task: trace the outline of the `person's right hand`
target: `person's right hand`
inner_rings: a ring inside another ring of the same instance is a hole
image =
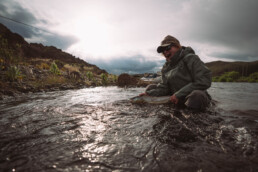
[[[138,95],[140,96],[147,96],[147,93],[142,93],[140,94]]]

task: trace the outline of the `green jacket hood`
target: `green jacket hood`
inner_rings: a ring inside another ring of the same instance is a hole
[[[179,49],[177,53],[176,51],[176,53],[170,62],[172,65],[173,66],[177,64],[180,60],[188,54],[195,54],[195,51],[190,47],[181,46],[183,47]]]
[[[195,54],[195,51],[190,47],[181,46],[183,47],[181,48],[182,52],[181,56],[183,56],[183,57],[188,54]]]

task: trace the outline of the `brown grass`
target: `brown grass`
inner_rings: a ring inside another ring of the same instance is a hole
[[[48,77],[41,80],[31,81],[30,84],[34,86],[36,88],[45,87],[47,85],[59,85],[64,84],[68,82],[67,79],[62,76],[50,75]]]
[[[94,67],[88,67],[84,66],[83,69],[86,71],[94,71]]]
[[[70,72],[76,71],[74,72],[79,72],[79,67],[70,65],[69,64],[65,64],[64,67],[66,69]]]
[[[50,68],[50,66],[46,63],[40,63],[42,64],[37,64],[36,67],[40,69],[44,69],[49,70]]]

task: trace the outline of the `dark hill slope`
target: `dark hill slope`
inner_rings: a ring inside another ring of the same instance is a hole
[[[241,75],[242,76],[249,76],[251,73],[258,72],[258,61],[248,62],[238,62],[240,61],[234,62],[227,62],[219,61],[216,61],[212,62],[206,63],[207,67],[212,71],[213,76],[217,76],[221,75],[226,72],[235,71],[239,72]]]

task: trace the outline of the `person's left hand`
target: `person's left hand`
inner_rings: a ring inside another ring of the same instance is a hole
[[[175,104],[178,104],[178,100],[179,101],[177,97],[176,97],[174,93],[170,98],[170,101]]]

